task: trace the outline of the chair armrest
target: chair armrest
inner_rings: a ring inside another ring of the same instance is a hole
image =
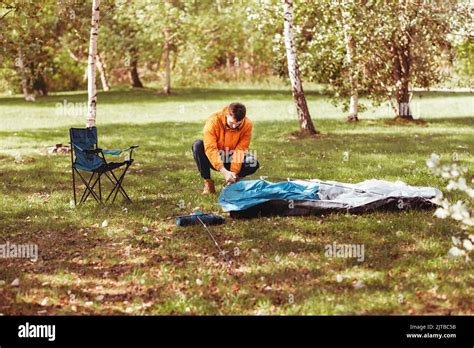
[[[84,149],[73,143],[72,146],[78,150],[87,154],[97,154],[102,152],[102,149],[99,148],[95,149]]]
[[[102,149],[98,148],[96,149],[89,149],[81,150],[84,152],[88,154],[97,154],[102,153]]]
[[[119,155],[124,151],[122,150],[107,150],[106,149],[102,150],[103,155],[104,154],[113,155]]]
[[[133,145],[128,148],[121,151],[130,151],[135,149],[139,147],[138,145]]]
[[[106,149],[102,150],[102,153],[105,154],[114,155],[118,155],[122,154],[122,153],[127,151],[131,151],[139,147],[138,145],[133,145],[128,148],[120,150],[108,150]]]
[[[128,148],[123,150],[124,151],[129,151],[129,160],[132,160],[133,154],[133,150],[139,147],[138,145],[133,145]]]

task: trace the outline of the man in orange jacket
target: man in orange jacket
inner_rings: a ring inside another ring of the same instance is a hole
[[[215,193],[215,188],[213,180],[211,178],[210,169],[219,171],[223,174],[224,178],[227,183],[233,183],[239,178],[252,174],[259,168],[259,164],[255,157],[247,153],[250,143],[253,124],[246,116],[246,109],[244,105],[240,103],[232,103],[221,111],[212,114],[206,123],[203,132],[204,140],[197,140],[193,143],[192,148],[194,158],[201,176],[204,180],[204,194],[211,193]]]

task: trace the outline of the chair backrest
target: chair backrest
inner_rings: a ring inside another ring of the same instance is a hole
[[[75,159],[73,163],[80,169],[85,170],[93,170],[98,168],[104,164],[104,160],[95,153],[86,153],[80,150],[92,150],[97,148],[98,144],[97,127],[93,127],[91,128],[71,128],[70,131],[71,151],[75,154]]]

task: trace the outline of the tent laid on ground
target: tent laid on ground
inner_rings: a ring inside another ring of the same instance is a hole
[[[439,189],[428,187],[414,187],[400,181],[392,182],[373,179],[354,184],[331,181],[322,182],[316,179],[310,180],[296,180],[274,183],[264,180],[243,180],[228,186],[223,190],[218,200],[224,211],[229,212],[232,218],[249,218],[261,216],[282,215],[286,216],[317,215],[338,211],[358,214],[376,210],[403,210],[416,208],[421,209],[433,208],[437,205],[431,200],[442,193]]]

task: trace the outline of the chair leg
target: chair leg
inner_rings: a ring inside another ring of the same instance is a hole
[[[87,184],[83,178],[83,183],[85,184],[86,188],[83,193],[80,202],[80,204],[85,203],[85,202],[88,197],[90,193],[90,184],[93,178],[95,173],[91,173],[93,174],[89,177],[89,182],[88,180]],[[82,179],[82,176],[81,177]]]
[[[122,185],[123,180],[127,171],[129,167],[129,165],[127,165],[127,166],[117,182],[118,187],[113,198],[112,202],[113,204],[115,200],[118,192],[120,189],[121,194],[125,197],[124,198],[130,202],[131,202],[131,200],[128,195],[125,191]],[[113,172],[111,172],[115,179],[118,180]]]
[[[101,202],[102,202],[101,196],[101,192],[99,192],[100,195],[98,200],[96,199],[97,195],[94,191],[94,189],[98,182],[100,186],[100,175],[101,177],[102,173],[97,173],[97,177],[91,187],[89,184],[89,190],[87,193],[85,199],[84,197],[84,202],[86,201],[88,197],[91,192],[95,193],[95,197],[94,197],[98,203]],[[94,172],[92,176],[94,176],[95,173]],[[100,191],[100,187],[99,185],[99,189]]]
[[[102,202],[101,184],[101,177],[102,173],[100,173],[98,178],[99,182],[99,197]]]
[[[112,202],[114,202],[119,189],[124,198],[130,202],[131,202],[131,200],[127,193],[125,191],[122,185],[123,179],[128,169],[129,165],[128,165],[120,177],[120,179],[119,180],[113,172],[114,171],[110,171],[110,175],[111,174],[115,180],[115,181],[111,178],[109,174],[106,172],[106,176],[109,180],[114,186],[112,190],[109,194],[106,199],[107,202],[114,193],[115,190],[115,194]]]
[[[89,179],[89,182],[87,182],[78,172],[79,176],[86,187],[86,189],[83,194],[81,198],[81,200],[79,204],[85,203],[86,199],[88,198],[89,194],[92,194],[93,198],[99,203],[102,203],[97,195],[90,186],[90,184],[93,178],[95,173],[93,173]]]
[[[114,174],[113,176],[115,179],[115,181],[111,178],[107,172],[106,175],[110,182],[112,183],[113,187],[111,191],[107,197],[106,199],[106,203],[114,193],[115,192],[119,190],[118,185],[117,179],[116,179]],[[111,172],[112,174],[112,171]]]
[[[73,191],[74,203],[74,207],[76,207],[77,203],[76,197],[75,182],[75,169],[76,168],[72,167],[72,177]]]
[[[109,181],[112,183],[113,187],[111,191],[108,195],[105,201],[107,202],[109,199],[111,195],[112,195],[116,188],[116,184],[113,180],[109,175],[108,172],[105,172],[105,174]]]

